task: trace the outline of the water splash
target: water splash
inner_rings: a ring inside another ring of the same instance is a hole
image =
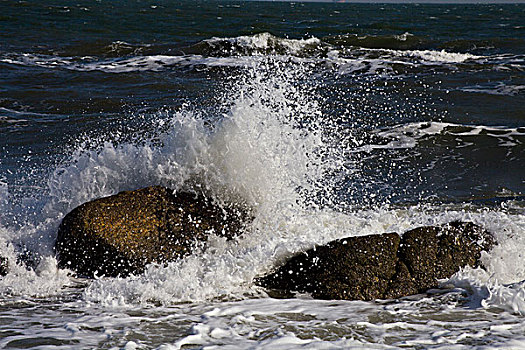
[[[86,201],[122,191],[160,184],[177,190],[186,186],[197,187],[218,198],[245,203],[254,209],[255,219],[244,235],[234,243],[218,237],[210,237],[206,250],[165,266],[151,265],[144,274],[121,279],[98,279],[89,284],[83,294],[84,300],[108,305],[171,304],[186,301],[198,302],[220,298],[234,299],[265,295],[251,283],[256,275],[264,273],[294,253],[337,238],[395,231],[402,232],[417,226],[440,224],[454,220],[468,220],[485,226],[492,232],[498,233],[497,238],[501,245],[483,259],[493,278],[510,282],[525,278],[522,260],[508,257],[504,250],[525,245],[521,240],[524,225],[522,216],[498,211],[475,212],[441,206],[416,205],[411,207],[393,208],[373,197],[373,188],[358,192],[370,198],[373,205],[365,209],[343,203],[338,192],[341,178],[364,182],[368,180],[359,167],[368,159],[356,150],[367,139],[361,135],[354,135],[342,121],[353,116],[347,109],[343,110],[344,117],[334,118],[323,112],[325,101],[323,95],[319,94],[315,66],[270,60],[254,66],[225,81],[225,88],[217,99],[219,105],[212,113],[197,106],[186,105],[177,111],[160,112],[154,122],[154,134],[129,142],[110,142],[106,136],[81,142],[48,178],[46,200],[39,218],[21,225],[20,229],[1,236],[12,237],[29,251],[40,256],[38,268],[32,270],[14,262],[16,272],[10,278],[35,282],[19,283],[20,289],[9,292],[24,294],[40,293],[37,286],[43,283],[45,293],[55,294],[70,283],[66,271],[56,270],[52,248],[59,222],[67,212]],[[7,284],[1,284],[0,289],[7,290]],[[504,226],[509,232],[499,232]]]

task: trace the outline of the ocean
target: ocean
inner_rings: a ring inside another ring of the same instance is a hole
[[[397,349],[525,349],[525,4],[373,4],[221,1],[114,0],[36,1],[0,1],[0,255],[9,258],[9,273],[0,280],[0,347],[8,349]],[[144,273],[124,278],[83,279],[57,267],[53,247],[59,223],[68,212],[86,201],[152,185],[163,185],[173,189],[204,188],[215,197],[249,204],[255,219],[234,242],[210,235],[206,249],[164,266],[151,264]],[[295,253],[343,237],[406,231],[419,226],[441,224],[455,220],[471,221],[491,231],[499,244],[481,257],[486,269],[463,268],[434,291],[397,300],[357,301],[315,300],[303,293],[289,299],[273,299],[252,282]]]

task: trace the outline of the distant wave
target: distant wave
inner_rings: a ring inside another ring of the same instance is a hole
[[[225,54],[230,55],[246,55],[277,54],[300,55],[304,50],[311,49],[317,49],[324,45],[321,40],[313,36],[307,39],[295,39],[281,38],[266,32],[253,35],[233,37],[229,38],[221,38],[215,37],[202,41],[192,48],[200,50],[202,54],[212,56],[221,56]]]
[[[493,95],[501,95],[514,96],[520,94],[521,92],[525,92],[525,85],[518,85],[506,84],[502,82],[499,82],[495,84],[488,84],[468,86],[458,89],[461,91],[473,93],[479,93]]]
[[[395,55],[407,57],[413,57],[429,62],[454,63],[460,63],[464,62],[468,60],[473,60],[483,58],[482,56],[478,56],[466,53],[459,53],[447,52],[444,50],[439,51],[429,50],[398,51],[393,52]]]
[[[428,41],[424,38],[420,37],[408,32],[398,35],[371,35],[349,34],[325,38],[325,40],[335,47],[355,47],[375,49],[415,49],[423,47]]]
[[[64,69],[80,71],[101,71],[111,73],[124,73],[146,71],[160,71],[176,67],[246,67],[265,59],[302,61],[309,63],[333,66],[342,74],[358,74],[394,73],[393,67],[399,67],[404,70],[428,66],[440,66],[447,69],[459,65],[463,68],[471,70],[488,70],[525,71],[525,56],[503,54],[488,56],[475,55],[471,53],[453,52],[442,50],[436,50],[373,48],[338,45],[339,41],[329,38],[324,41],[315,37],[300,39],[281,38],[265,32],[253,35],[227,38],[209,38],[184,49],[181,54],[147,54],[143,51],[148,45],[132,45],[118,40],[103,48],[104,53],[101,57],[92,55],[80,56],[62,56],[28,53],[10,53],[0,56],[0,63],[24,66],[34,66],[52,69]],[[390,38],[402,42],[412,40],[410,32]],[[109,49],[114,57],[107,53]]]
[[[172,66],[193,66],[202,65],[210,67],[219,66],[244,66],[247,60],[236,57],[206,57],[199,55],[172,56],[166,55],[138,56],[122,59],[96,60],[91,57],[86,57],[78,59],[71,57],[60,57],[43,55],[25,54],[20,55],[12,55],[0,59],[0,62],[17,65],[28,66],[36,66],[46,68],[59,68],[80,71],[101,71],[111,73],[123,73],[143,71],[158,71],[163,70]]]
[[[23,54],[11,54],[0,58],[0,62],[13,65],[41,67],[51,69],[64,69],[80,71],[100,71],[110,73],[124,73],[146,71],[161,71],[175,67],[249,67],[269,56],[246,56],[208,57],[200,55],[185,55],[179,56],[165,55],[137,56],[129,58],[124,58],[97,60],[91,57],[78,58],[28,54]],[[329,64],[337,68],[340,74],[360,73],[367,74],[373,74],[379,72],[391,72],[394,65],[406,67],[405,69],[427,65],[441,65],[445,66],[469,62],[473,63],[486,58],[468,54],[452,53],[441,51],[396,51],[386,52],[382,50],[386,55],[366,55],[354,57],[345,57],[337,51],[330,51],[326,57],[298,57],[291,55],[274,55],[270,57],[274,60],[290,61],[319,64]],[[480,62],[475,68],[479,70],[487,69],[489,70],[512,69],[504,64],[483,66]],[[514,68],[521,72],[525,67],[517,64]]]
[[[356,151],[371,151],[375,149],[395,149],[412,148],[417,145],[417,141],[423,138],[438,135],[449,135],[457,137],[461,137],[484,136],[498,139],[500,147],[512,147],[521,144],[523,140],[518,140],[525,137],[525,128],[521,127],[513,128],[493,126],[475,125],[464,125],[452,123],[438,122],[416,122],[414,123],[403,124],[387,128],[383,128],[373,131],[373,134],[386,142],[375,144],[370,144],[359,147]]]

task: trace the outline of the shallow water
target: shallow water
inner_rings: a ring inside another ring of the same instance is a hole
[[[0,254],[9,257],[10,274],[0,280],[0,346],[7,348],[231,348],[448,348],[525,348],[525,214],[524,195],[525,87],[525,7],[521,5],[407,5],[241,2],[77,2],[19,2],[0,3],[0,59]],[[216,198],[247,203],[254,209],[255,220],[235,243],[211,236],[205,250],[165,266],[151,265],[143,274],[126,278],[75,279],[69,271],[57,269],[53,249],[57,226],[66,213],[86,201],[122,191],[160,184],[175,189],[199,187]],[[498,246],[481,257],[487,269],[464,269],[429,293],[394,301],[317,301],[305,295],[283,300],[273,299],[252,283],[253,278],[270,270],[292,254],[338,238],[395,231],[401,233],[418,226],[441,224],[455,220],[472,221],[487,228],[497,238]],[[33,264],[28,269],[19,257]]]

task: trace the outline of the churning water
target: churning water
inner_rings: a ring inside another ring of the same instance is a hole
[[[11,348],[244,349],[337,348],[525,348],[525,207],[524,203],[525,161],[525,7],[521,5],[373,5],[313,3],[120,1],[29,3],[1,2],[0,87],[0,254],[9,258],[9,274],[0,280],[0,347]],[[61,218],[76,206],[98,197],[158,184],[175,189],[200,187],[220,200],[240,201],[253,207],[255,220],[235,242],[211,236],[206,249],[166,266],[150,265],[143,274],[124,278],[79,279],[56,267],[53,245]],[[304,295],[282,300],[270,298],[251,281],[297,252],[338,238],[395,231],[401,233],[417,226],[438,224],[460,219],[480,224],[494,234],[499,245],[482,257],[486,270],[466,268],[442,283],[442,289],[396,301],[318,301]]]

